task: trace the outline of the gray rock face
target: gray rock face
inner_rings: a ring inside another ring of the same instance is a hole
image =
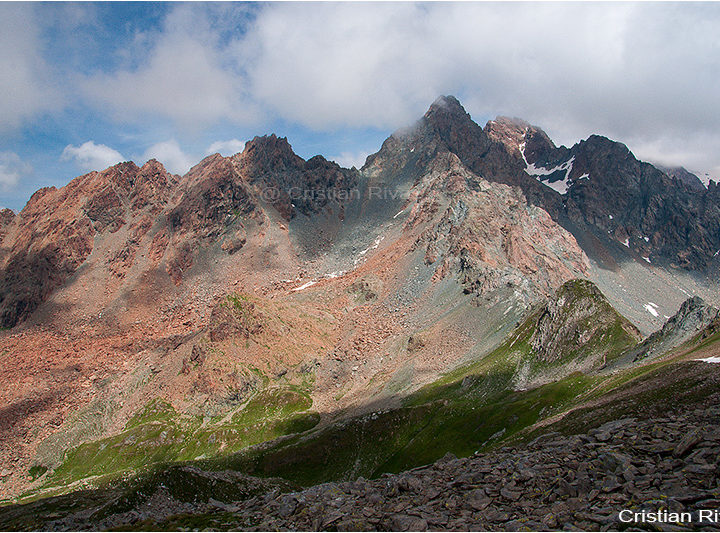
[[[555,146],[540,129],[518,120],[501,117],[487,124],[484,131],[497,142],[505,145],[507,152],[528,166],[523,178],[516,181],[531,201],[544,208],[557,220],[568,219],[579,228],[593,228],[647,257],[663,256],[677,266],[691,270],[704,270],[711,264],[720,245],[720,197],[714,182],[706,189],[699,179],[686,171],[663,171],[647,163],[637,160],[625,145],[597,135],[593,135],[569,148]],[[538,195],[536,184],[541,181],[550,194]],[[550,188],[567,190],[561,195]],[[564,181],[564,188],[557,185]]]
[[[649,359],[665,353],[691,339],[702,332],[711,333],[715,323],[720,316],[720,312],[717,308],[707,305],[701,297],[692,297],[685,301],[675,315],[668,319],[664,326],[658,331],[649,336],[645,341],[629,352],[617,363],[620,365],[632,363],[642,360]]]
[[[587,349],[585,345],[595,336],[598,330],[605,328],[616,322],[619,318],[597,287],[591,282],[584,280],[574,280],[563,285],[544,307],[537,324],[537,328],[531,339],[532,348],[546,361],[558,360],[566,354],[575,352],[579,349]],[[639,333],[628,323],[624,323],[625,327],[639,337]]]
[[[654,166],[669,176],[678,179],[691,188],[700,191],[704,190],[706,188],[698,176],[689,171],[683,167],[667,167],[662,165],[654,164]]]

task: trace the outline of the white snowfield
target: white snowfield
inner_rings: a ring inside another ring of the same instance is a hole
[[[714,364],[720,363],[720,356],[713,356],[708,358],[700,359],[695,359],[695,361],[699,361]]]
[[[657,310],[658,306],[652,302],[648,302],[647,304],[644,304],[644,308],[651,314],[656,317],[660,316],[659,315]]]
[[[562,195],[566,193],[572,183],[569,179],[575,157],[573,156],[567,161],[557,166],[550,169],[535,166],[535,164],[528,163],[524,152],[526,144],[522,142],[519,146],[519,150],[526,165],[525,172],[529,175],[535,177],[542,183]],[[565,176],[562,180],[551,182],[542,179],[543,177],[551,175],[560,171],[565,171]],[[589,179],[589,174],[583,174],[579,179]]]
[[[317,283],[316,281],[308,281],[308,282],[304,284],[299,287],[293,288],[292,291],[300,291],[305,289]]]

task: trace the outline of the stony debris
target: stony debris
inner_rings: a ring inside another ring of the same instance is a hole
[[[360,479],[353,482],[324,484],[299,493],[286,495],[260,505],[252,500],[239,504],[239,514],[246,518],[236,526],[260,530],[305,530],[318,529],[420,531],[429,530],[602,530],[619,527],[618,513],[623,509],[667,509],[677,512],[695,512],[699,509],[710,508],[720,495],[717,461],[720,450],[720,431],[717,426],[720,408],[714,408],[642,422],[631,418],[608,423],[586,434],[567,437],[559,434],[544,435],[524,447],[509,447],[463,459],[447,457],[430,466],[370,481]],[[295,502],[292,512],[288,512],[287,501]],[[698,528],[718,529],[717,524]]]

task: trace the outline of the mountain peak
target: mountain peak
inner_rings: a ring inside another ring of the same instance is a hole
[[[286,137],[277,137],[274,133],[268,136],[257,136],[247,142],[244,150],[237,157],[249,164],[254,168],[270,172],[290,168],[299,168],[303,166],[304,160],[294,152]]]
[[[249,154],[259,150],[273,150],[294,154],[291,146],[286,137],[279,137],[274,133],[269,135],[257,136],[247,142],[242,154]]]
[[[426,119],[436,114],[445,114],[469,116],[464,108],[457,98],[451,95],[442,95],[433,102],[425,115]]]
[[[528,162],[535,162],[538,152],[555,149],[554,143],[541,128],[534,126],[522,119],[515,117],[498,116],[496,119],[488,121],[484,129],[485,133],[492,139],[503,144],[508,152],[519,157],[525,157]]]
[[[143,166],[138,169],[139,173],[144,175],[151,174],[164,174],[168,173],[168,172],[162,163],[156,159],[152,158],[146,162]]]

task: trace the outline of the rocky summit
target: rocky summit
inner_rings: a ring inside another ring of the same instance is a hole
[[[73,179],[64,187],[38,190],[20,212],[0,211],[0,470],[0,529],[53,529],[458,530],[709,528],[697,513],[718,503],[717,364],[720,359],[719,291],[720,199],[716,183],[704,184],[682,169],[662,168],[637,160],[625,145],[594,135],[571,147],[557,146],[542,129],[516,118],[499,117],[480,127],[453,96],[442,96],[415,123],[392,134],[361,168],[346,169],[319,155],[306,160],[294,153],[289,140],[272,135],[253,138],[234,156],[209,155],[181,176],[167,172],[161,162],[123,163]],[[620,520],[622,509],[690,513],[691,520],[662,524]]]

